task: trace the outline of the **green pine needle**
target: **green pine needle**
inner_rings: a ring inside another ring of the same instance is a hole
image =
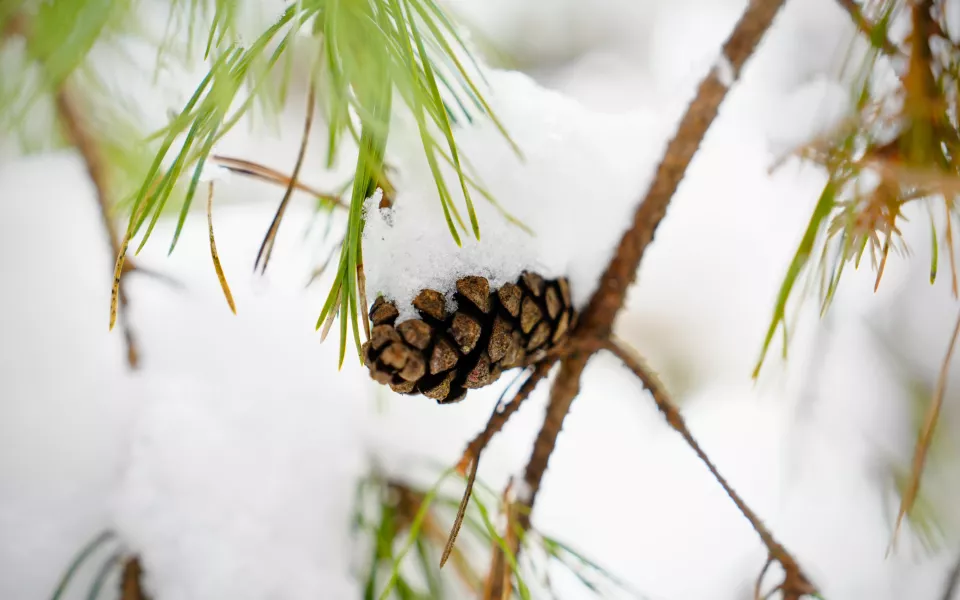
[[[363,204],[384,182],[384,156],[391,123],[391,98],[395,91],[416,120],[424,152],[437,186],[442,210],[453,240],[461,244],[460,231],[468,230],[454,196],[447,185],[437,154],[452,167],[458,180],[472,234],[479,239],[480,226],[470,190],[476,190],[515,223],[465,170],[467,164],[457,145],[453,128],[463,120],[472,124],[479,114],[491,119],[513,149],[519,153],[457,54],[473,59],[453,24],[433,0],[302,0],[288,7],[249,47],[241,47],[234,32],[236,1],[215,0],[212,9],[200,0],[175,0],[171,10],[192,22],[199,15],[210,19],[203,50],[211,67],[179,114],[166,126],[148,138],[160,147],[127,206],[130,213],[125,239],[139,239],[134,253],[141,252],[168,206],[180,206],[169,250],[174,251],[197,191],[203,168],[215,146],[260,98],[269,107],[280,108],[289,79],[291,38],[312,21],[309,32],[320,44],[322,64],[314,73],[329,131],[326,166],[332,166],[346,134],[358,143],[358,152],[347,222],[337,274],[318,320],[318,329],[340,316],[340,365],[345,357],[348,332],[352,330],[358,354],[360,349],[359,314],[366,311],[357,290],[363,227]],[[286,75],[278,91],[268,75],[280,64]],[[163,38],[160,55],[171,45],[168,37]],[[175,21],[171,11],[168,30]]]
[[[371,563],[365,567],[365,598],[385,600],[389,597],[440,600],[479,593],[483,586],[483,575],[488,567],[490,554],[496,547],[505,551],[516,597],[528,598],[538,595],[528,584],[542,584],[542,576],[547,566],[556,565],[570,572],[586,590],[597,597],[609,597],[611,590],[619,590],[625,597],[648,598],[598,564],[568,545],[549,536],[519,534],[527,559],[522,565],[515,560],[502,533],[498,531],[490,516],[503,512],[501,496],[479,480],[475,480],[474,495],[463,522],[464,526],[451,559],[443,569],[438,567],[437,558],[445,543],[447,530],[460,506],[460,497],[443,486],[455,471],[431,466],[438,473],[436,482],[428,489],[386,479],[377,469],[358,484],[352,521],[354,533],[371,546]],[[415,551],[414,560],[406,560],[411,550]]]
[[[758,378],[764,359],[778,327],[782,327],[784,332],[784,354],[786,350],[786,305],[792,291],[808,262],[816,242],[826,224],[826,220],[834,208],[836,201],[836,191],[834,181],[828,181],[818,201],[799,246],[789,267],[777,297],[773,316],[763,343],[760,357],[753,372],[753,377]]]
[[[97,550],[104,545],[115,538],[114,532],[109,531],[104,531],[95,537],[78,551],[61,578],[50,600],[60,600],[63,596],[68,588],[69,584],[80,568],[93,554]]]

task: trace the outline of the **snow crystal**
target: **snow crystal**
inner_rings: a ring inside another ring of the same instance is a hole
[[[229,180],[232,174],[230,170],[223,167],[210,161],[206,161],[202,167],[199,179],[202,182],[224,182]]]
[[[519,475],[514,478],[511,489],[517,501],[525,504],[529,503],[532,498],[533,490],[522,475]]]
[[[457,132],[459,148],[479,181],[506,211],[532,230],[532,234],[509,222],[482,194],[472,191],[481,230],[479,241],[461,229],[462,248],[456,245],[445,222],[436,186],[425,159],[415,127],[401,120],[387,157],[396,168],[396,197],[392,209],[382,211],[369,200],[363,247],[369,297],[381,294],[396,301],[403,319],[415,316],[409,302],[425,287],[451,295],[458,277],[473,275],[487,276],[495,287],[516,279],[522,271],[529,268],[549,277],[569,276],[574,302],[581,306],[589,297],[622,234],[657,162],[666,135],[652,112],[640,111],[615,115],[595,113],[559,93],[542,88],[524,74],[494,70],[486,74],[493,90],[488,94],[493,108],[524,155],[520,161],[492,123],[481,119]],[[443,170],[459,212],[467,220],[464,202],[453,170]]]
[[[329,431],[318,430],[324,421],[324,406],[310,397],[271,398],[272,409],[257,405],[271,396],[268,384],[251,394],[251,379],[238,372],[235,383],[208,384],[196,378],[173,377],[162,383],[157,380],[136,427],[130,456],[131,466],[121,484],[116,506],[118,527],[124,539],[140,553],[148,574],[147,584],[156,598],[186,600],[221,597],[248,599],[350,597],[356,593],[346,573],[346,560],[329,553],[331,548],[347,546],[346,531],[340,528],[341,511],[348,506],[352,474],[340,455],[336,466],[326,458],[337,454],[339,445]],[[332,535],[338,542],[326,541]]]
[[[713,71],[721,83],[728,88],[732,87],[736,79],[736,75],[735,70],[725,53],[721,51],[714,65]]]

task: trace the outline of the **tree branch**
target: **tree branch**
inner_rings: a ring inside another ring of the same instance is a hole
[[[62,81],[54,92],[54,102],[57,118],[63,129],[64,136],[79,152],[95,190],[101,219],[110,244],[113,261],[123,249],[111,216],[107,163],[102,154],[94,135],[90,132],[68,81]],[[30,34],[30,25],[26,16],[20,12],[12,16],[0,34],[0,42],[6,41],[7,37],[18,36],[28,38]],[[122,327],[129,368],[136,369],[139,364],[139,350],[133,330],[128,320],[124,317]],[[123,273],[138,271],[150,275],[174,285],[178,285],[176,281],[156,272],[139,268],[130,260],[123,264]],[[119,306],[125,309],[128,304],[128,298],[124,289],[116,281]]]
[[[640,358],[617,343],[611,341],[606,344],[606,349],[616,356],[637,376],[653,398],[658,409],[672,428],[679,433],[708,469],[743,515],[749,522],[767,549],[770,557],[780,563],[785,572],[785,581],[777,588],[783,591],[785,600],[795,598],[816,592],[794,559],[763,524],[761,520],[726,481],[689,431],[682,416],[667,394],[664,387],[654,373],[648,369]]]
[[[701,83],[658,167],[648,191],[636,210],[632,226],[623,236],[614,257],[602,277],[600,283],[580,321],[575,336],[582,338],[605,339],[610,333],[617,314],[624,302],[627,290],[633,282],[646,249],[654,237],[657,228],[666,214],[666,210],[699,146],[718,113],[719,108],[734,81],[738,80],[742,69],[785,0],[752,0],[723,46],[716,65]]]
[[[537,437],[524,476],[526,494],[519,498],[515,513],[508,507],[509,514],[517,514],[518,534],[508,538],[512,551],[518,553],[522,534],[529,529],[532,509],[564,419],[580,389],[580,379],[589,359],[610,337],[615,319],[621,308],[646,250],[665,215],[669,204],[729,90],[784,3],[784,0],[752,0],[723,46],[717,63],[700,85],[658,167],[648,191],[636,210],[631,228],[625,233],[597,288],[571,337],[568,355],[562,359],[560,370],[553,384],[543,425]],[[505,567],[501,549],[495,549],[485,598],[499,600],[504,593],[502,571]],[[767,534],[768,548],[775,548],[785,561],[784,567],[799,575],[799,568],[787,552]],[[804,594],[814,588],[790,581]],[[741,510],[749,508],[740,501]]]
[[[56,91],[54,99],[58,118],[64,130],[65,136],[78,151],[85,165],[89,177],[94,186],[102,223],[110,245],[112,263],[122,250],[117,230],[111,216],[111,203],[109,197],[109,185],[106,162],[93,136],[86,127],[85,121],[67,82],[63,82]],[[128,298],[125,288],[121,286],[119,290],[119,304],[122,310],[121,326],[126,347],[127,361],[130,368],[135,369],[139,366],[139,351],[135,336],[126,313]],[[134,264],[128,260],[125,264],[125,272],[135,270]]]
[[[121,600],[149,600],[149,597],[144,593],[141,582],[142,570],[138,557],[134,556],[126,561],[122,572],[120,586],[120,596]]]
[[[468,467],[480,454],[486,447],[494,436],[499,433],[513,414],[518,411],[523,402],[528,398],[542,379],[546,377],[556,360],[547,359],[536,365],[535,369],[524,382],[520,388],[509,402],[504,405],[502,397],[494,409],[485,427],[467,446],[464,451],[457,468],[461,475],[465,475]]]

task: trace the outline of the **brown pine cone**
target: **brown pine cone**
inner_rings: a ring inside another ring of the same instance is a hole
[[[549,349],[561,343],[575,323],[577,316],[571,302],[567,279],[547,280],[534,273],[524,272],[517,282],[492,291],[486,278],[474,276],[465,277],[457,281],[455,298],[458,308],[453,314],[446,311],[444,296],[436,290],[422,290],[412,302],[420,317],[395,324],[399,312],[395,304],[378,297],[369,312],[373,327],[370,340],[362,347],[364,361],[374,379],[401,394],[422,394],[444,404],[463,400],[468,389],[480,388],[496,381],[503,371],[536,363],[544,357]]]

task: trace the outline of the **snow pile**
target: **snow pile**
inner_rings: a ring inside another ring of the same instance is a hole
[[[255,600],[268,598],[303,599],[356,597],[358,590],[349,573],[348,542],[347,520],[360,454],[341,417],[330,423],[328,403],[318,401],[314,393],[273,395],[269,381],[237,371],[228,381],[205,382],[197,378],[172,377],[154,381],[147,396],[138,399],[143,405],[128,457],[130,466],[119,488],[115,518],[126,544],[140,551],[148,570],[147,585],[156,598],[173,600],[225,597]],[[332,399],[338,394],[333,388],[325,394]]]
[[[389,157],[395,158],[397,196],[393,208],[381,211],[373,201],[368,201],[364,249],[368,294],[381,293],[397,302],[404,318],[414,315],[409,301],[424,287],[452,293],[457,278],[466,275],[488,276],[494,286],[516,279],[524,268],[534,270],[546,276],[569,276],[575,304],[583,304],[588,299],[634,211],[658,162],[667,132],[653,112],[640,110],[618,116],[593,112],[559,93],[543,88],[522,73],[492,70],[488,76],[492,107],[524,155],[521,162],[492,123],[486,120],[456,131],[459,146],[483,186],[503,208],[532,231],[532,235],[509,221],[479,193],[471,193],[480,221],[480,240],[461,232],[463,247],[457,247],[444,220],[436,187],[422,152],[415,128],[399,129]],[[450,188],[458,190],[454,173],[449,168],[445,172]],[[466,219],[462,194],[454,194],[455,201]]]

